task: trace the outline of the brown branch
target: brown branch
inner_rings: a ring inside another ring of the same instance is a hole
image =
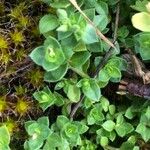
[[[81,105],[83,100],[84,100],[85,96],[83,95],[81,95],[79,102],[75,104],[75,105],[72,110],[70,114],[70,119],[73,120],[74,116],[76,113],[78,109]]]
[[[133,51],[130,50],[132,49],[127,49],[127,50],[129,54],[133,65],[133,70],[135,71],[133,71],[135,75],[136,76],[140,78],[142,78],[144,84],[149,84],[150,82],[150,71],[146,69],[146,68],[141,60],[138,59],[136,55],[135,55]]]

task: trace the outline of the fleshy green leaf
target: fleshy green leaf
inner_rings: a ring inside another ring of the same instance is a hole
[[[77,137],[75,136],[79,134],[78,131],[78,127],[74,124],[70,123],[66,123],[68,124],[65,124],[64,129],[66,136],[70,138]]]
[[[0,129],[0,136],[1,134],[0,139],[0,149],[3,150],[10,150],[9,146],[10,140],[10,135],[8,130],[6,126],[1,126]]]
[[[90,114],[88,116],[87,121],[89,125],[91,125],[97,123],[98,123],[104,120],[105,118],[103,114],[99,109],[95,108],[93,108],[90,112]]]
[[[102,126],[105,130],[109,132],[113,131],[115,127],[115,123],[111,120],[109,120],[105,121],[102,125]]]
[[[133,131],[134,128],[133,127],[131,124],[125,122],[121,124],[117,124],[115,128],[115,129],[117,133],[120,137],[123,137],[127,134]]]
[[[90,99],[91,99],[95,101],[99,101],[99,100],[101,96],[101,92],[99,87],[95,80],[83,79],[82,82],[82,90],[85,95]]]
[[[56,39],[50,36],[48,37],[47,37],[44,43],[44,45],[46,48],[44,56],[43,68],[47,71],[52,71],[56,69],[61,65],[64,63],[65,59],[65,57],[60,44],[59,43]]]
[[[92,27],[89,23],[86,27],[86,28],[82,37],[82,40],[87,44],[91,44],[97,42],[98,42],[98,38],[95,30],[93,27],[93,25]]]
[[[80,94],[80,88],[79,88],[75,85],[69,84],[67,88],[67,95],[69,99],[73,102],[78,102],[80,99],[81,92]]]
[[[33,50],[30,55],[29,55],[34,62],[38,65],[42,66],[43,64],[44,57],[45,51],[45,47],[43,46],[39,46],[41,47],[38,47]]]
[[[69,119],[65,116],[61,115],[57,117],[56,123],[57,125],[60,129],[63,128],[64,125],[69,122]]]
[[[107,137],[103,136],[102,136],[100,140],[100,143],[102,147],[104,147],[108,145],[109,141]]]
[[[86,63],[89,58],[90,58],[91,54],[89,52],[85,51],[86,52],[77,52],[72,56],[70,60],[70,64],[72,67],[79,68]]]
[[[143,60],[150,60],[150,48],[149,50],[150,44],[150,33],[142,32],[134,36],[135,44],[135,49],[138,54],[139,52]]]
[[[106,113],[109,109],[109,106],[110,104],[108,100],[109,99],[104,98],[106,97],[101,97],[100,101],[102,105],[102,107]]]
[[[110,76],[107,71],[107,70],[103,68],[102,71],[101,69],[98,75],[98,81],[104,82],[108,82],[110,78]]]
[[[38,121],[35,121],[31,123],[30,121],[25,123],[26,130],[27,132],[30,136],[31,137],[27,140],[25,142],[24,146],[25,150],[32,150],[33,148],[37,150],[42,146],[44,141],[48,136],[50,134],[50,130],[48,126],[49,125],[48,120],[48,118],[46,117],[41,117],[43,118],[39,118]]]
[[[60,67],[53,71],[47,72],[46,72],[44,76],[44,80],[48,82],[56,82],[62,79],[65,75],[68,69],[68,65],[66,64],[62,65]]]
[[[136,131],[136,132],[140,134],[145,141],[146,143],[149,139],[150,141],[150,128],[146,126],[142,123],[141,123],[137,126]]]
[[[42,17],[39,23],[39,27],[40,33],[42,33],[43,34],[55,29],[59,24],[57,17],[51,14],[47,15],[46,15]]]
[[[42,91],[38,91],[33,94],[34,98],[38,101],[40,106],[43,110],[44,111],[49,107],[55,103],[55,98],[54,94],[50,91],[48,87],[45,87]]]

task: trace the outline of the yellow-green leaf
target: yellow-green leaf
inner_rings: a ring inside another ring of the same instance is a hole
[[[150,14],[145,12],[139,12],[141,13],[136,13],[136,14],[132,16],[132,23],[135,28],[145,32],[150,32]]]

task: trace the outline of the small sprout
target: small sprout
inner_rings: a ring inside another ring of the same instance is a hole
[[[0,49],[7,49],[8,47],[8,42],[5,38],[5,36],[4,38],[1,34],[0,37]]]
[[[16,31],[13,32],[15,33],[10,33],[11,38],[15,45],[19,45],[20,44],[24,41],[25,41],[25,39],[22,32],[20,30],[20,32],[16,30]]]
[[[43,83],[43,75],[44,73],[38,69],[35,69],[31,71],[27,74],[27,78],[31,81],[30,82],[34,87],[38,87],[42,85]]]
[[[12,59],[10,53],[5,50],[5,52],[4,50],[0,56],[0,61],[2,65],[7,65],[11,60],[12,62]]]
[[[41,91],[40,95],[41,99],[41,103],[44,103],[49,101],[50,97],[46,92],[42,91]]]
[[[32,34],[33,35],[35,36],[33,37],[39,37],[39,31],[37,27],[33,26],[32,26],[30,30],[30,31]]]
[[[20,85],[19,86],[15,86],[15,90],[16,90],[15,94],[18,96],[23,95],[27,92],[27,88]]]
[[[20,3],[19,5],[12,9],[10,14],[8,15],[16,19],[18,19],[22,14],[25,9],[27,9],[27,5],[26,7],[25,2]]]
[[[3,123],[4,126],[5,124],[10,134],[12,134],[16,128],[17,126],[16,122],[10,119],[7,120],[7,121]]]
[[[26,99],[22,98],[19,98],[17,102],[15,110],[16,110],[16,112],[22,116],[25,116],[23,115],[27,114],[31,107],[30,108],[30,104]]]
[[[7,108],[6,98],[7,97],[3,96],[1,97],[0,98],[0,113],[3,113]]]
[[[20,26],[25,28],[30,25],[30,19],[26,16],[20,16],[18,19],[19,23],[19,27]]]
[[[26,51],[22,48],[23,49],[16,50],[16,51],[14,55],[14,56],[16,59],[16,61],[22,61],[22,59],[23,59],[27,56]]]

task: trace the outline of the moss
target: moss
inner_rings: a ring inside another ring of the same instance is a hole
[[[13,141],[15,138],[15,143],[19,143],[21,139],[25,139],[25,135],[26,134],[22,135],[22,131],[24,131],[23,126],[23,122],[27,121],[31,117],[34,119],[38,118],[39,115],[41,115],[41,111],[32,100],[32,92],[43,84],[43,71],[36,67],[36,69],[33,64],[29,59],[28,55],[32,50],[36,46],[41,43],[42,39],[39,33],[37,23],[42,15],[46,10],[47,12],[47,7],[43,7],[43,3],[37,0],[33,1],[27,0],[28,1],[18,0],[11,1],[5,0],[0,1],[0,14],[1,18],[0,29],[0,80],[0,110],[1,114],[0,118],[1,122],[7,126],[12,136]]]

